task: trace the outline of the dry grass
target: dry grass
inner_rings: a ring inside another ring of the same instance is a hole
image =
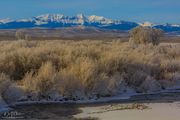
[[[11,80],[16,82],[20,85],[25,86],[25,90],[29,93],[36,93],[41,96],[48,96],[51,92],[57,91],[62,95],[68,97],[78,98],[83,95],[89,97],[93,95],[104,96],[116,94],[121,84],[124,83],[133,88],[138,89],[146,78],[150,77],[158,81],[164,80],[169,81],[180,80],[180,45],[161,45],[157,46],[147,45],[141,45],[133,49],[128,43],[124,43],[117,41],[106,42],[104,41],[65,41],[61,41],[4,41],[0,42],[0,72],[9,76]]]

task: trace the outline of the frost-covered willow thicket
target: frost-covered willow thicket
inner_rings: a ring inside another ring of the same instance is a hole
[[[26,95],[28,99],[35,100],[43,99],[45,98],[50,99],[56,96],[61,96],[66,98],[75,100],[80,99],[89,99],[115,95],[120,93],[121,90],[125,92],[127,87],[133,89],[137,92],[144,92],[160,90],[175,85],[180,79],[180,44],[160,44],[159,46],[147,45],[141,45],[134,47],[125,42],[123,43],[119,41],[90,41],[86,40],[82,41],[65,41],[61,40],[55,41],[0,41],[0,92],[3,98],[10,101],[17,100]]]

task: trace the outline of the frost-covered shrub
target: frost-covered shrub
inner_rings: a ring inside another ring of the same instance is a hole
[[[11,83],[10,84],[10,80],[9,76],[5,75],[4,73],[0,73],[0,95],[3,95],[6,90],[7,90]]]
[[[148,27],[137,26],[139,27],[137,27],[132,30],[131,29],[130,36],[130,42],[133,42],[135,44],[143,44],[152,43],[153,45],[157,45],[159,44],[159,40],[163,33],[162,30],[157,29]]]
[[[17,40],[25,40],[26,38],[25,30],[21,29],[19,30],[17,30],[15,34],[15,36]]]
[[[173,75],[173,76],[172,80],[175,81],[179,82],[180,84],[180,72],[175,72]]]
[[[139,87],[145,79],[146,79],[147,75],[145,72],[141,71],[134,71],[134,73],[132,74],[128,74],[128,83],[129,85],[134,87],[135,88]]]
[[[38,73],[34,73],[34,74],[33,76],[33,72],[31,72],[25,75],[24,82],[25,89],[29,92],[34,92],[38,94],[40,96],[48,96],[48,93],[49,95],[52,90],[53,92],[54,86],[57,83],[54,83],[54,80],[56,75],[56,71],[54,67],[51,62],[47,62],[43,64],[42,65],[38,71]]]
[[[53,89],[54,83],[53,84],[56,72],[55,68],[54,67],[51,62],[46,62],[48,63],[43,64],[41,68],[39,69],[38,74],[36,77],[36,81],[35,88],[40,95],[44,95],[46,96],[50,90],[51,91]]]
[[[175,45],[161,44],[158,46],[154,46],[150,44],[146,45],[139,45],[134,48],[130,47],[128,43],[124,43],[116,41],[83,41],[14,41],[8,42],[6,41],[0,42],[0,72],[5,74],[0,76],[8,76],[14,82],[21,86],[22,84],[28,95],[37,96],[34,98],[51,96],[52,94],[57,93],[61,96],[72,98],[79,97],[79,98],[86,97],[91,97],[95,95],[103,96],[114,95],[118,93],[122,86],[121,81],[126,85],[137,90],[144,82],[148,76],[153,77],[152,81],[159,81],[163,80],[172,81],[179,79],[178,75],[180,72],[180,51],[179,43]]]
[[[22,88],[21,87],[16,85],[17,84],[13,84],[9,86],[4,93],[4,100],[5,98],[6,102],[11,103],[16,102],[21,98],[24,96],[25,96],[25,94]]]
[[[161,86],[159,82],[153,78],[149,76],[143,81],[144,82],[140,85],[139,90],[139,91],[144,92],[156,92],[161,90]]]
[[[165,89],[170,88],[174,86],[178,85],[176,81],[168,80],[160,80],[158,81],[160,84],[162,89]]]
[[[103,73],[101,73],[97,78],[95,82],[94,81],[93,92],[94,94],[100,96],[111,96],[117,94],[119,92],[121,85],[122,83],[123,85],[124,80],[122,75],[118,73],[113,74],[115,75],[109,76],[107,74]]]
[[[55,78],[55,84],[56,82],[55,86],[54,86],[61,96],[62,95],[64,97],[66,97],[70,99],[77,99],[84,98],[85,96],[84,86],[83,86],[81,81],[80,81],[72,74],[67,73],[63,72],[59,73],[58,73]]]

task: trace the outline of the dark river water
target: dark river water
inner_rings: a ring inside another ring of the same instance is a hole
[[[4,113],[1,118],[4,119],[9,119],[14,120],[12,119],[19,120],[45,120],[74,120],[73,115],[80,113],[82,112],[77,108],[77,105],[72,105],[74,104],[69,105],[51,104],[35,104],[33,105],[22,105],[14,107],[13,106],[13,110],[8,112],[9,113]]]

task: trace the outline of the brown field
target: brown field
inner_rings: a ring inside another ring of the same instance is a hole
[[[24,39],[29,40],[62,40],[60,39],[67,40],[80,40],[89,39],[94,40],[101,39],[105,40],[121,38],[126,38],[128,37],[128,33],[123,31],[111,30],[103,29],[99,29],[92,27],[84,27],[78,26],[80,27],[72,27],[53,29],[44,29],[40,28],[24,29],[20,29],[14,30],[16,29],[10,29],[0,30],[0,40],[17,40],[16,36],[16,32],[19,31],[20,31],[26,36],[28,36]]]
[[[16,31],[23,31],[26,37],[26,40],[31,40],[35,41],[44,40],[77,40],[75,41],[84,40],[88,40],[86,39],[93,40],[104,40],[108,41],[117,40],[117,39],[123,42],[127,42],[129,39],[129,33],[127,32],[114,30],[100,29],[95,28],[91,27],[67,27],[67,28],[49,29],[36,28],[28,29],[18,29],[20,30],[10,29],[0,30],[0,41],[9,40],[7,41],[11,40],[12,41],[17,40],[16,35]],[[172,43],[180,43],[180,37],[170,33],[166,34],[161,38],[161,42]]]

